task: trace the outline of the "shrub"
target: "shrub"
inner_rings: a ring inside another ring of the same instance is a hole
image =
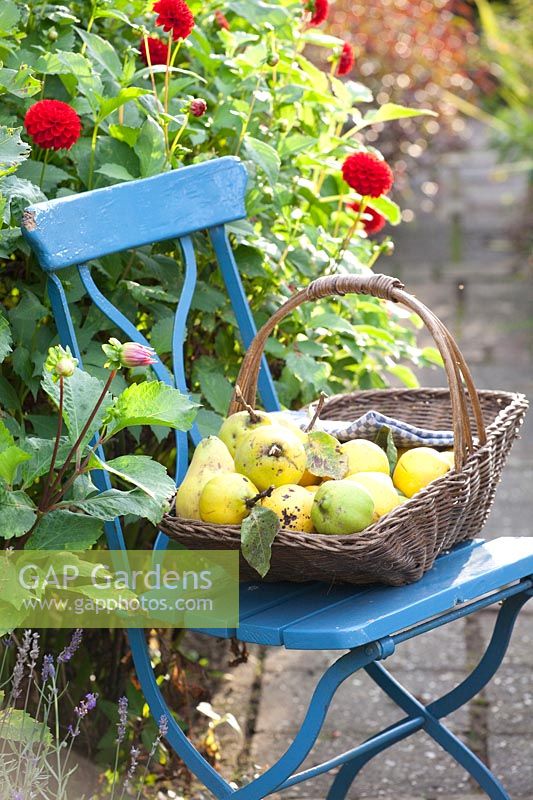
[[[240,155],[251,174],[247,202],[249,220],[229,227],[236,255],[258,324],[294,289],[330,269],[359,271],[373,265],[388,247],[365,236],[362,225],[345,250],[343,246],[355,216],[343,199],[358,201],[342,180],[340,165],[346,155],[363,146],[357,132],[387,120],[419,113],[388,105],[364,114],[359,106],[373,102],[365,86],[324,74],[301,54],[308,41],[341,58],[343,42],[307,25],[308,15],[301,0],[277,0],[259,5],[252,0],[233,0],[221,8],[219,2],[190,2],[196,21],[189,37],[172,45],[170,71],[161,62],[167,38],[144,0],[75,2],[66,7],[37,0],[28,11],[11,0],[4,0],[0,14],[0,57],[6,66],[0,71],[2,137],[0,154],[4,226],[0,233],[0,254],[5,258],[0,283],[0,296],[13,326],[15,350],[0,378],[0,403],[37,434],[51,428],[46,409],[34,406],[44,354],[57,335],[48,311],[41,274],[18,233],[21,211],[30,202],[137,178],[227,154]],[[344,298],[316,309],[306,308],[284,325],[268,349],[283,403],[298,404],[313,399],[319,391],[340,391],[348,382],[363,387],[384,386],[391,373],[411,385],[417,381],[408,366],[395,364],[401,358],[420,365],[435,360],[434,351],[417,350],[414,331],[396,311],[373,299]],[[231,312],[204,236],[198,235],[199,279],[191,313],[186,356],[191,386],[206,404],[199,421],[204,431],[215,429],[226,404],[242,353]],[[173,241],[94,261],[93,268],[100,286],[164,355],[169,354],[174,306],[182,280],[179,249]],[[82,136],[67,150],[39,149],[21,129],[27,110],[41,98],[63,101],[76,111],[82,123]],[[82,324],[86,309],[75,269],[64,272],[69,299],[77,302],[76,322],[85,361],[97,375],[102,366],[98,343],[90,340],[94,330],[108,338],[111,326],[92,311]],[[386,197],[372,204],[392,224],[399,222],[399,208]],[[146,66],[151,42],[155,38],[161,43],[153,49],[155,65]],[[349,115],[357,127],[343,136],[343,127]]]

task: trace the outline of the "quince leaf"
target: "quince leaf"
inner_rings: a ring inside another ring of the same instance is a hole
[[[391,476],[392,475],[396,466],[398,459],[398,453],[395,445],[391,428],[389,426],[383,425],[376,436],[375,443],[384,450],[388,458]]]
[[[255,506],[248,517],[241,524],[241,547],[242,553],[247,562],[263,577],[268,573],[270,566],[272,544],[280,528],[280,523],[276,514],[270,509],[260,506]]]
[[[308,436],[308,441],[305,446],[307,457],[307,469],[314,475],[320,477],[328,477],[336,480],[340,480],[346,476],[348,469],[348,460],[346,455],[342,451],[341,446],[337,439],[330,434],[320,431],[311,431]]]

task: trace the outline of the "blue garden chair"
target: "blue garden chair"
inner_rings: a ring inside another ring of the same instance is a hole
[[[296,650],[340,650],[340,656],[318,682],[299,732],[281,759],[257,779],[238,789],[228,783],[197,751],[170,714],[153,674],[143,630],[128,631],[137,674],[153,715],[157,719],[165,713],[169,722],[168,742],[213,796],[220,799],[258,800],[331,770],[337,770],[327,800],[343,800],[364,764],[390,746],[423,729],[464,768],[492,800],[509,800],[509,795],[488,768],[440,721],[469,701],[491,680],[503,660],[519,610],[533,594],[533,538],[504,538],[463,544],[437,559],[434,567],[416,584],[403,587],[330,587],[324,584],[242,584],[239,628],[205,633]],[[158,378],[186,392],[183,349],[188,315],[196,282],[196,265],[192,234],[203,229],[208,231],[245,346],[254,338],[255,326],[224,226],[245,216],[246,169],[236,158],[223,158],[150,178],[31,206],[24,214],[23,231],[48,277],[48,288],[61,342],[81,358],[61,278],[61,270],[76,264],[84,288],[95,305],[132,341],[148,344],[133,324],[102,295],[91,275],[90,260],[157,241],[179,239],[184,257],[185,279],[176,312],[173,340],[173,376],[159,360],[153,367]],[[502,603],[489,646],[477,667],[456,688],[426,706],[406,690],[381,665],[403,642],[496,603]],[[296,772],[317,740],[332,698],[341,683],[362,668],[405,713],[403,719],[350,750],[302,772]],[[267,411],[280,408],[269,369],[264,362],[258,388]],[[177,433],[177,483],[183,479],[187,466],[187,434]],[[110,549],[126,550],[119,520],[105,527]],[[99,490],[109,489],[107,474],[96,473]],[[154,548],[165,549],[169,540],[160,532]],[[194,443],[200,439],[197,427],[190,432]]]

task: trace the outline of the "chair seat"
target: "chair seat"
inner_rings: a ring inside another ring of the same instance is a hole
[[[350,649],[405,630],[527,577],[533,575],[533,538],[506,537],[490,541],[477,540],[460,546],[437,559],[432,569],[417,583],[400,587],[378,586],[330,586],[324,583],[293,584],[289,583],[250,583],[242,585],[240,595],[240,625],[238,629],[215,629],[203,632],[219,636],[234,637],[250,643],[284,646],[288,649],[305,650],[330,649]]]

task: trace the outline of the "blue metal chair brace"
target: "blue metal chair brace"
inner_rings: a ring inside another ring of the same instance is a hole
[[[515,621],[523,604],[533,595],[533,538],[504,538],[465,544],[440,558],[419,583],[404,587],[330,587],[322,583],[242,585],[239,629],[204,631],[215,636],[237,637],[243,641],[300,650],[331,649],[345,651],[319,680],[300,730],[289,748],[276,764],[250,783],[236,790],[199,754],[172,717],[156,683],[143,630],[128,631],[137,674],[154,718],[167,714],[169,725],[168,742],[214,797],[258,800],[338,767],[327,800],[343,800],[363,766],[378,753],[422,729],[448,752],[493,800],[509,800],[509,795],[488,768],[440,721],[474,697],[496,673],[505,654]],[[133,324],[99,292],[87,262],[105,255],[167,239],[179,239],[184,257],[185,278],[175,317],[173,340],[173,376],[159,359],[153,368],[158,378],[186,392],[183,345],[196,277],[196,260],[191,236],[195,231],[208,230],[245,347],[255,335],[255,325],[228,240],[225,224],[245,217],[246,170],[237,158],[222,158],[162,175],[30,206],[24,214],[23,231],[48,276],[48,288],[61,342],[81,358],[60,275],[62,269],[75,264],[90,300],[131,340],[148,344]],[[453,690],[426,706],[404,689],[381,664],[402,642],[496,603],[502,603],[490,643],[477,668]],[[338,685],[362,668],[405,713],[405,718],[352,749],[301,773],[297,771],[316,741]],[[268,367],[264,362],[259,387],[265,409],[278,410],[279,404]],[[177,485],[183,479],[187,466],[187,434],[177,432]],[[110,549],[126,551],[119,520],[105,526]],[[110,488],[108,475],[100,472],[94,476],[100,491]],[[160,532],[154,549],[165,549],[169,540]],[[196,443],[201,435],[196,427],[190,433]]]

